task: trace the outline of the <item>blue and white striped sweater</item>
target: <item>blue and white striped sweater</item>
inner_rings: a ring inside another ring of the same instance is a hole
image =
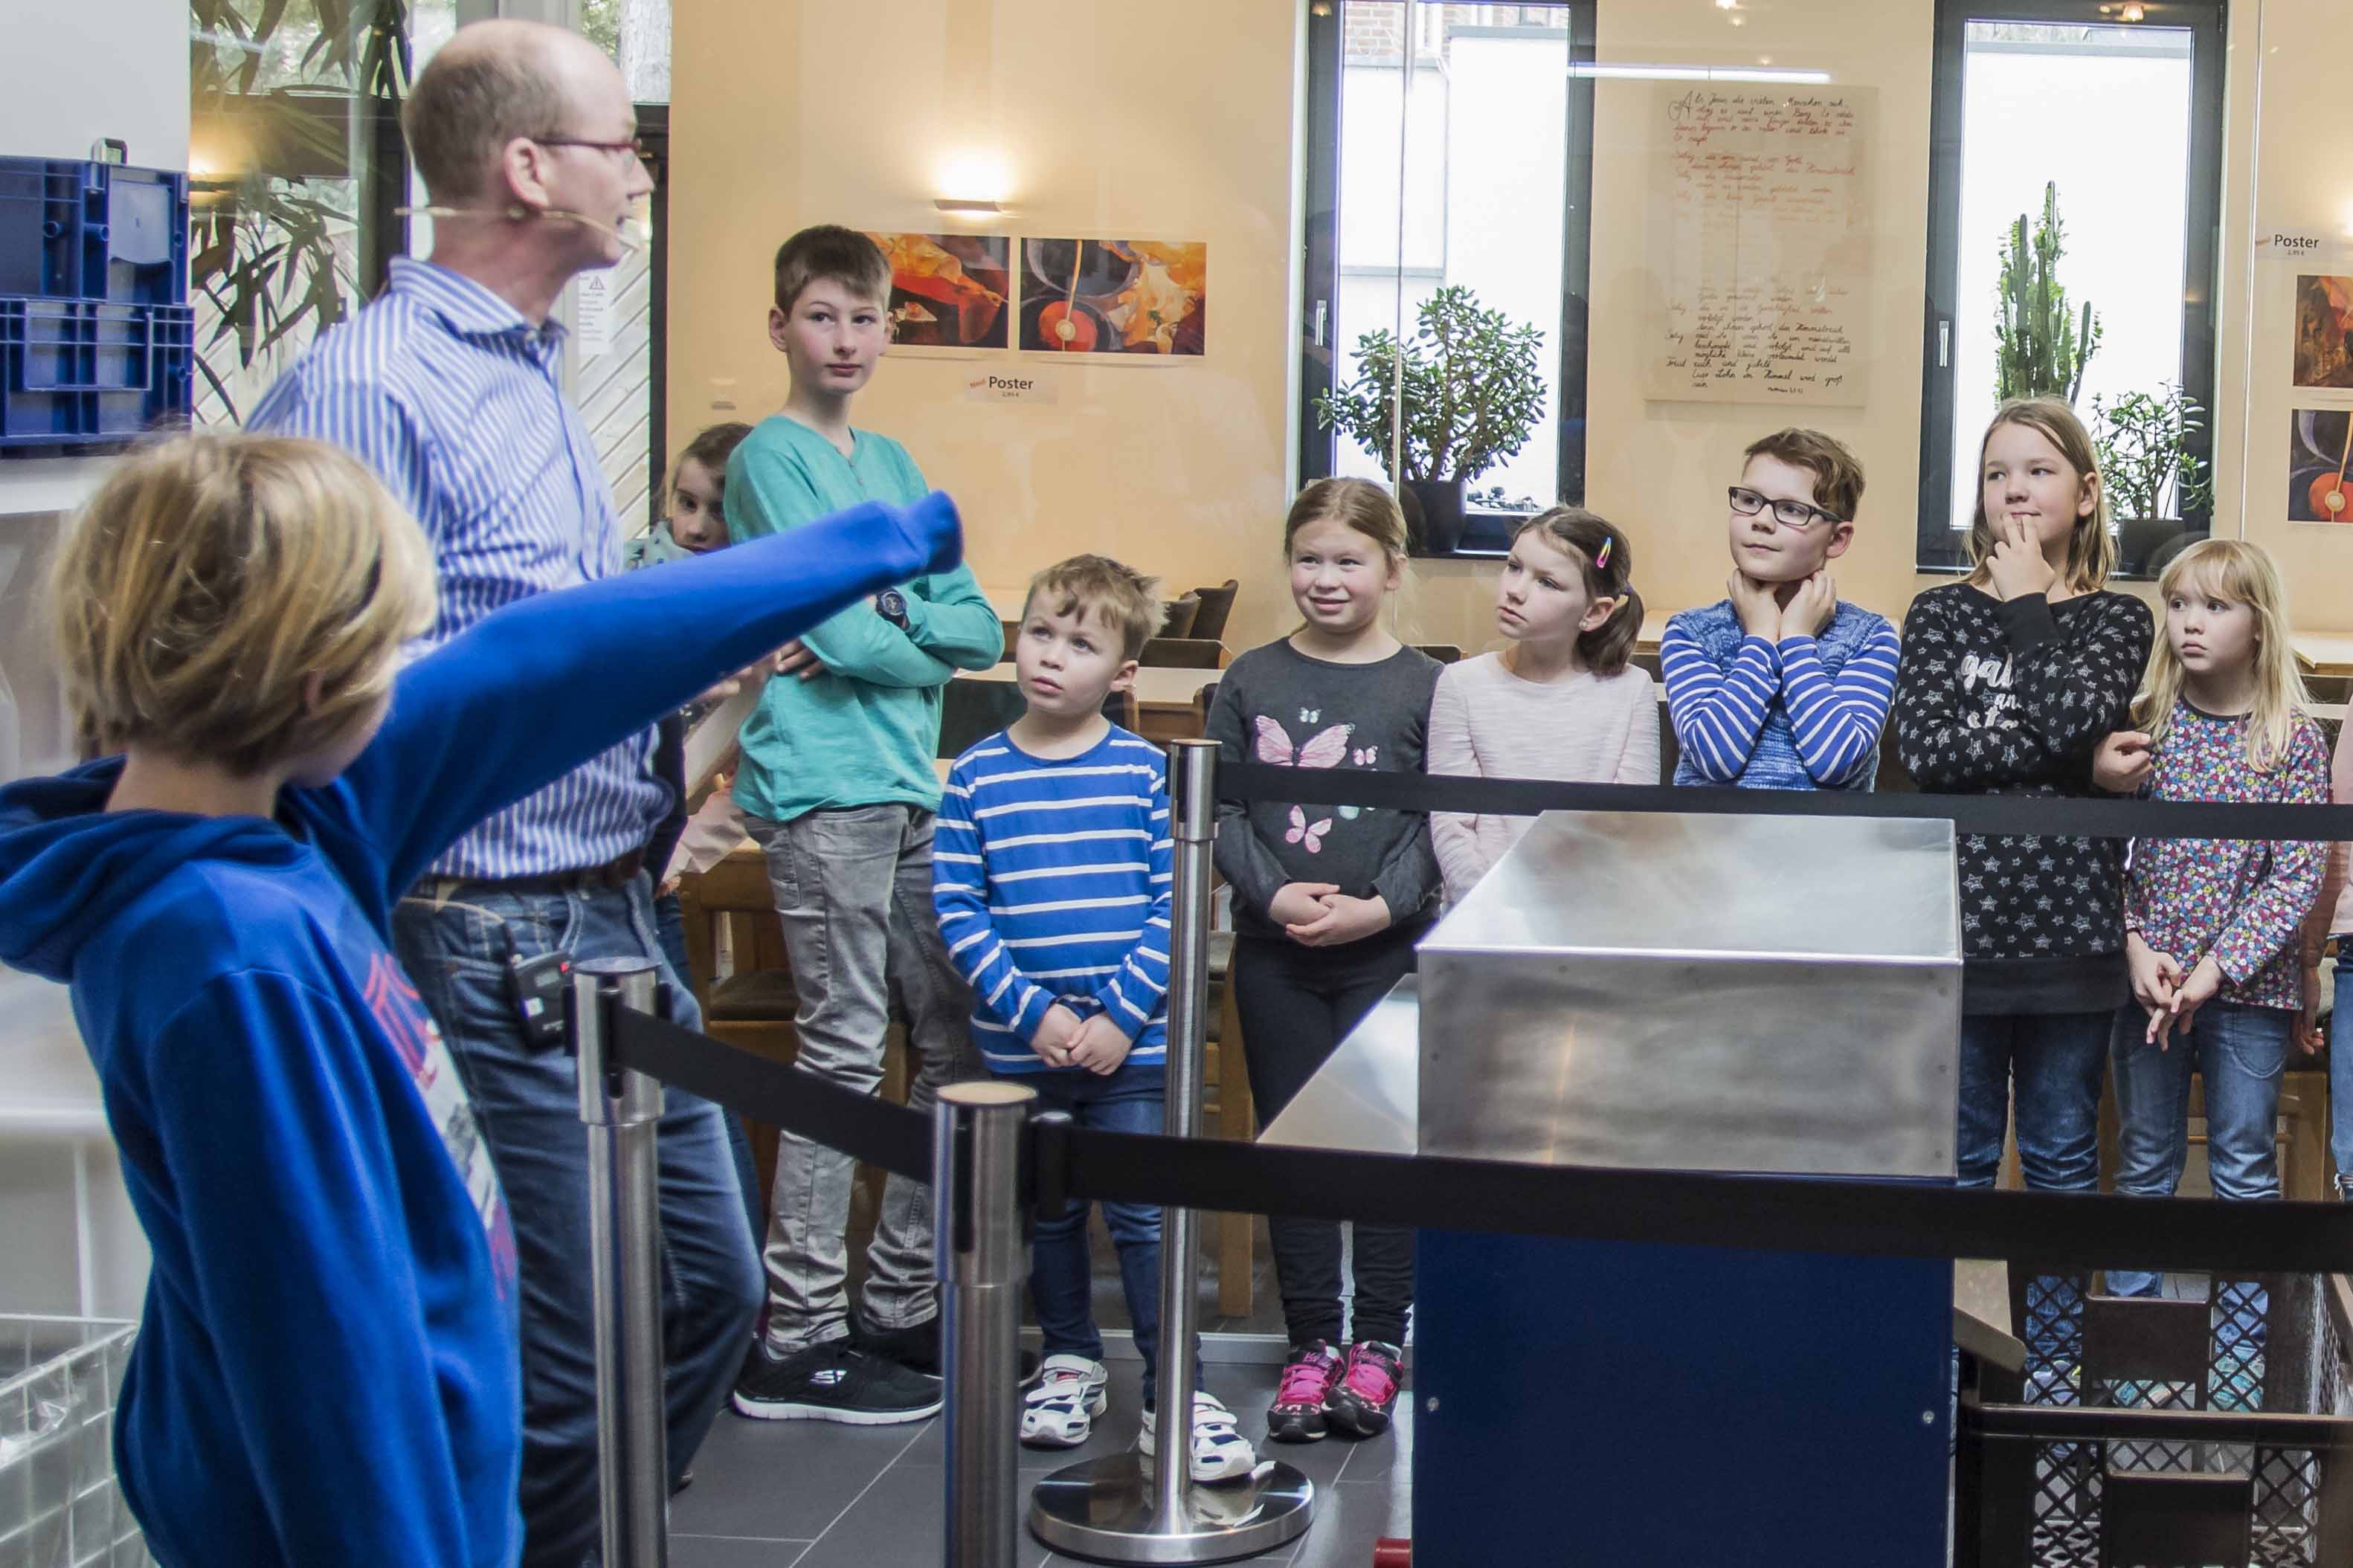
[[[1172,856],[1164,755],[1158,747],[1115,725],[1099,744],[1071,759],[1042,759],[1023,752],[1002,731],[968,748],[953,764],[944,789],[933,850],[935,907],[950,961],[974,991],[973,1035],[989,1068],[1002,1073],[1048,1070],[1029,1045],[1048,1008],[1059,1001],[1082,1017],[1105,1013],[1134,1042],[1128,1063],[1165,1063]]]
[[[1794,637],[1777,643],[1745,634],[1729,599],[1672,616],[1660,646],[1661,669],[1680,753],[1673,782],[1679,784],[1730,784],[1751,788],[1836,788],[1870,790],[1873,781],[1880,734],[1892,701],[1900,642],[1887,619],[1842,600],[1818,637]]]

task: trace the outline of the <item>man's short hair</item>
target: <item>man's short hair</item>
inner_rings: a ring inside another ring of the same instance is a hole
[[[1023,612],[1025,621],[1031,608],[1041,604],[1054,614],[1092,619],[1119,635],[1123,660],[1136,660],[1147,640],[1159,629],[1166,612],[1153,593],[1155,583],[1123,563],[1099,554],[1082,554],[1063,560],[1037,574],[1031,580]]]
[[[1814,503],[1842,521],[1853,521],[1864,489],[1864,469],[1852,450],[1834,437],[1814,429],[1791,427],[1760,438],[1746,448],[1743,461],[1765,455],[1810,471],[1814,477]]]
[[[828,280],[840,283],[859,298],[887,305],[892,285],[892,269],[885,253],[866,234],[838,225],[818,225],[799,230],[781,245],[774,260],[776,308],[789,316],[799,295],[816,281]]]
[[[445,205],[472,202],[482,198],[494,162],[510,142],[518,138],[550,135],[561,129],[568,105],[566,93],[542,50],[481,47],[442,50],[420,72],[402,110],[402,122],[416,166],[433,199]]]

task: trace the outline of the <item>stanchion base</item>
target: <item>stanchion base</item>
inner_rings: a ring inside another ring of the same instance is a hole
[[[1181,1564],[1219,1563],[1256,1555],[1297,1539],[1312,1522],[1315,1501],[1314,1483],[1290,1465],[1265,1460],[1247,1479],[1187,1488],[1179,1519],[1155,1519],[1156,1498],[1150,1462],[1133,1450],[1072,1465],[1040,1480],[1033,1493],[1029,1524],[1039,1540],[1057,1552],[1105,1563]]]

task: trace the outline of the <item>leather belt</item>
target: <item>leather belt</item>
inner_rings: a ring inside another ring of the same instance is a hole
[[[645,858],[642,846],[600,866],[548,874],[505,879],[427,877],[420,880],[411,895],[442,901],[462,899],[466,892],[490,890],[518,893],[562,893],[613,889],[626,887],[644,870]]]

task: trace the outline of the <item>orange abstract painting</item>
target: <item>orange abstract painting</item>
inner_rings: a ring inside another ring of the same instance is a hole
[[[1208,271],[1206,243],[1139,240],[1029,239],[1022,240],[1021,349],[1039,353],[1136,353],[1198,357],[1205,353]]]

